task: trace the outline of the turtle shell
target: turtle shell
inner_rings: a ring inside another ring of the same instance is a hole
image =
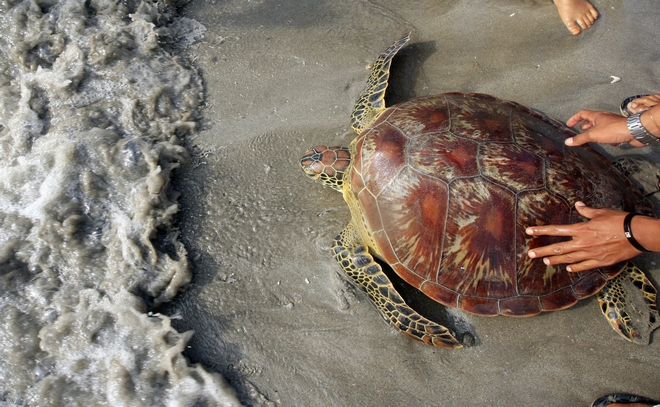
[[[567,224],[586,220],[574,210],[574,202],[581,200],[591,207],[633,211],[652,215],[652,206],[606,158],[589,147],[565,147],[564,140],[576,133],[559,122],[521,105],[480,94],[446,93],[440,95],[418,98],[389,108],[354,140],[351,146],[354,162],[347,191],[357,198],[371,250],[386,262],[406,281],[440,303],[478,314],[523,316],[570,307],[580,299],[593,295],[622,270],[624,263],[580,273],[568,273],[563,266],[547,266],[539,259],[530,259],[526,254],[529,249],[557,242],[567,238],[525,235],[525,228],[530,225]]]

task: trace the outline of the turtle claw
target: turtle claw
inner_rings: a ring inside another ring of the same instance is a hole
[[[422,316],[411,308],[403,299],[391,284],[387,287],[381,286],[380,292],[386,291],[387,302],[381,306],[374,302],[385,319],[402,333],[411,338],[439,348],[460,348],[463,346],[450,331],[449,329]],[[388,277],[381,271],[386,279]]]
[[[445,330],[429,333],[425,333],[420,336],[418,331],[414,333],[402,330],[401,333],[408,337],[425,343],[425,344],[440,348],[448,348],[453,349],[462,348],[463,346],[445,327],[439,326]],[[436,331],[434,328],[432,331]]]

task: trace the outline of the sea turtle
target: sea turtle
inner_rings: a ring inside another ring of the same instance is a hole
[[[410,40],[408,33],[379,56],[373,65],[366,88],[357,100],[350,123],[358,135],[347,147],[315,147],[306,153],[299,163],[306,174],[342,192],[353,218],[333,243],[333,255],[351,279],[362,289],[389,323],[411,337],[439,347],[459,348],[462,344],[449,329],[422,316],[406,304],[372,255],[386,262],[406,282],[441,304],[481,315],[529,316],[570,307],[582,299],[598,293],[602,310],[614,328],[628,340],[648,343],[650,332],[660,323],[656,303],[656,290],[641,270],[627,262],[581,273],[568,273],[563,266],[547,266],[540,260],[527,257],[528,249],[557,242],[563,238],[526,235],[524,231],[528,225],[573,223],[584,220],[572,207],[578,199],[590,206],[626,210],[653,216],[653,206],[605,157],[588,147],[567,148],[562,141],[576,133],[557,121],[524,106],[487,95],[471,93],[449,93],[420,97],[386,108],[384,99],[392,57]],[[633,286],[639,300],[631,306],[628,294]]]

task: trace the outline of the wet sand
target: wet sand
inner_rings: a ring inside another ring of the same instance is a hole
[[[592,28],[578,36],[569,35],[550,1],[352,1],[302,0],[282,2],[229,0],[214,2],[193,1],[182,13],[207,27],[202,40],[184,50],[205,78],[207,104],[202,132],[187,141],[194,154],[193,164],[175,176],[175,187],[182,192],[180,228],[194,268],[193,284],[162,310],[182,317],[172,323],[180,330],[196,330],[185,354],[192,360],[226,376],[245,405],[318,406],[588,406],[598,396],[612,392],[632,392],[660,399],[660,333],[648,347],[628,343],[611,330],[592,297],[567,310],[525,319],[481,317],[458,312],[477,332],[477,346],[459,350],[435,349],[403,337],[383,322],[368,300],[349,283],[328,251],[332,240],[350,218],[341,195],[308,179],[298,168],[298,159],[308,147],[319,144],[348,144],[353,137],[348,125],[351,109],[369,74],[365,66],[402,34],[413,29],[413,40],[393,65],[393,98],[398,100],[447,91],[481,92],[520,102],[564,121],[582,107],[617,111],[619,102],[629,95],[660,91],[657,3],[653,0],[593,1],[601,16]],[[660,255],[650,254],[636,259],[658,284]],[[608,149],[613,154],[659,155],[647,149]],[[622,80],[611,84],[613,75]]]

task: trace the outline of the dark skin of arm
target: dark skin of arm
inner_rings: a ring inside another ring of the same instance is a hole
[[[568,225],[555,225],[533,226],[526,229],[526,233],[530,235],[569,236],[571,240],[533,249],[528,252],[530,258],[543,258],[544,263],[549,265],[566,264],[569,272],[577,272],[610,265],[636,256],[641,253],[630,244],[624,234],[623,221],[627,212],[587,207],[583,202],[577,202],[575,206],[578,212],[589,220],[585,222]],[[584,132],[566,140],[567,146],[576,146],[591,142],[617,145],[625,142],[636,147],[645,146],[633,138],[628,130],[625,117],[604,111],[581,110],[567,121],[569,127],[578,125]],[[660,251],[660,220],[642,216],[635,216],[631,223],[631,229],[636,240],[646,249],[652,251]],[[660,105],[656,105],[641,115],[640,119],[645,128],[654,136],[660,137],[660,128],[653,119],[660,123]]]

